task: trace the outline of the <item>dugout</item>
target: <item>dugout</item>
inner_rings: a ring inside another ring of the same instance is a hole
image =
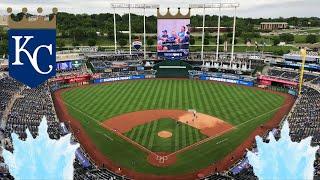
[[[156,64],[153,68],[155,71],[156,69],[156,77],[159,78],[188,78],[189,74],[188,72],[189,70],[193,70],[193,67],[189,64],[183,61],[178,60],[176,61],[166,60]]]

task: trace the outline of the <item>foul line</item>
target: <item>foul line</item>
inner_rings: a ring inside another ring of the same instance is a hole
[[[103,135],[108,139],[112,141],[113,141],[113,138],[110,137],[106,134],[102,132],[94,131],[96,132],[102,135]]]
[[[228,140],[228,138],[225,139],[220,141],[216,143],[217,145],[222,143]]]

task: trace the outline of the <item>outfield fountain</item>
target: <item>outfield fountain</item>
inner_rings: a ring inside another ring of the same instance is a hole
[[[14,149],[13,153],[5,150],[3,151],[3,155],[5,162],[8,166],[11,174],[15,179],[73,179],[73,164],[75,157],[75,152],[79,145],[80,144],[70,144],[71,134],[67,134],[66,136],[62,137],[58,140],[54,140],[50,139],[47,133],[47,129],[48,127],[46,118],[44,117],[41,122],[39,128],[39,135],[37,138],[33,139],[28,129],[27,134],[28,138],[24,141],[20,140],[16,134],[12,134],[12,140]]]
[[[310,146],[311,141],[313,137],[309,137],[298,142],[292,142],[289,133],[289,122],[285,121],[281,133],[281,137],[277,142],[271,132],[268,137],[270,141],[268,143],[264,143],[261,137],[256,136],[256,140],[258,152],[256,153],[248,151],[247,156],[255,174],[260,180],[273,179],[313,179],[314,171],[313,165],[316,158],[316,153],[319,147],[314,147]]]

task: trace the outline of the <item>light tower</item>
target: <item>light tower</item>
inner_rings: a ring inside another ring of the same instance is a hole
[[[137,9],[143,9],[143,18],[144,34],[143,32],[144,40],[144,59],[146,59],[146,9],[155,9],[159,8],[159,5],[155,4],[134,4],[128,3],[130,4],[120,3],[114,3],[110,5],[114,8],[114,25],[115,43],[115,52],[116,50],[116,21],[115,17],[116,9],[128,9],[129,11],[129,51],[131,55],[132,53],[131,34],[131,14],[132,10]]]
[[[189,7],[195,9],[203,9],[203,17],[202,32],[202,36],[201,55],[201,59],[203,63],[203,65],[205,64],[204,59],[204,40],[205,20],[205,10],[208,9],[218,9],[219,13],[218,14],[218,18],[217,37],[216,56],[215,60],[217,61],[218,59],[219,53],[219,49],[220,43],[219,43],[221,23],[221,10],[224,9],[234,9],[234,14],[233,31],[232,44],[231,61],[233,61],[234,51],[235,34],[236,24],[236,12],[237,8],[241,5],[238,3],[224,3],[220,1],[219,3],[198,4],[190,4]],[[213,65],[213,58],[211,64]]]

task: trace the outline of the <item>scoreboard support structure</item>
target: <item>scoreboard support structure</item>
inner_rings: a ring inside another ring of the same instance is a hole
[[[217,37],[216,56],[215,60],[217,61],[219,57],[220,39],[221,17],[221,10],[224,9],[234,9],[233,33],[232,39],[231,58],[231,63],[234,59],[234,49],[235,41],[236,19],[236,14],[237,8],[241,5],[238,3],[225,3],[220,1],[219,3],[199,4],[191,4],[189,5],[189,9],[203,9],[203,15],[202,34],[201,55],[201,59],[203,63],[203,67],[205,65],[204,58],[204,42],[205,36],[204,38],[205,30],[205,17],[206,9],[217,9],[219,10],[218,17]],[[130,16],[133,9],[143,9],[143,17],[144,15],[143,21],[144,31],[143,36],[144,56],[144,60],[146,60],[146,9],[159,9],[160,6],[157,4],[134,4],[128,3],[130,4],[122,3],[112,3],[111,6],[114,10],[114,46],[115,54],[117,51],[117,37],[116,32],[117,34],[116,23],[116,9],[128,9],[129,15],[129,48],[130,54],[132,54],[131,33],[131,18]],[[213,58],[211,61],[211,66],[213,66]]]
[[[132,54],[131,33],[131,10],[136,9],[143,9],[143,21],[144,31],[143,35],[144,43],[143,42],[144,50],[144,60],[146,60],[146,9],[155,9],[159,8],[159,5],[155,4],[134,4],[128,3],[130,4],[120,3],[112,3],[111,5],[114,10],[114,38],[115,54],[117,50],[117,45],[116,26],[116,9],[128,9],[129,15],[129,49],[130,55]]]
[[[202,37],[202,42],[201,55],[201,59],[203,63],[203,65],[205,65],[204,58],[204,48],[205,20],[205,10],[208,9],[219,9],[218,18],[217,37],[216,57],[215,60],[218,61],[219,52],[220,42],[220,38],[221,18],[221,10],[224,9],[234,9],[234,16],[233,29],[232,44],[231,59],[231,63],[234,59],[234,49],[235,39],[236,19],[236,12],[237,8],[241,5],[238,3],[224,3],[220,1],[219,3],[201,4],[191,4],[190,3],[189,8],[196,9],[203,9],[203,18]],[[211,64],[213,67],[213,58]]]

